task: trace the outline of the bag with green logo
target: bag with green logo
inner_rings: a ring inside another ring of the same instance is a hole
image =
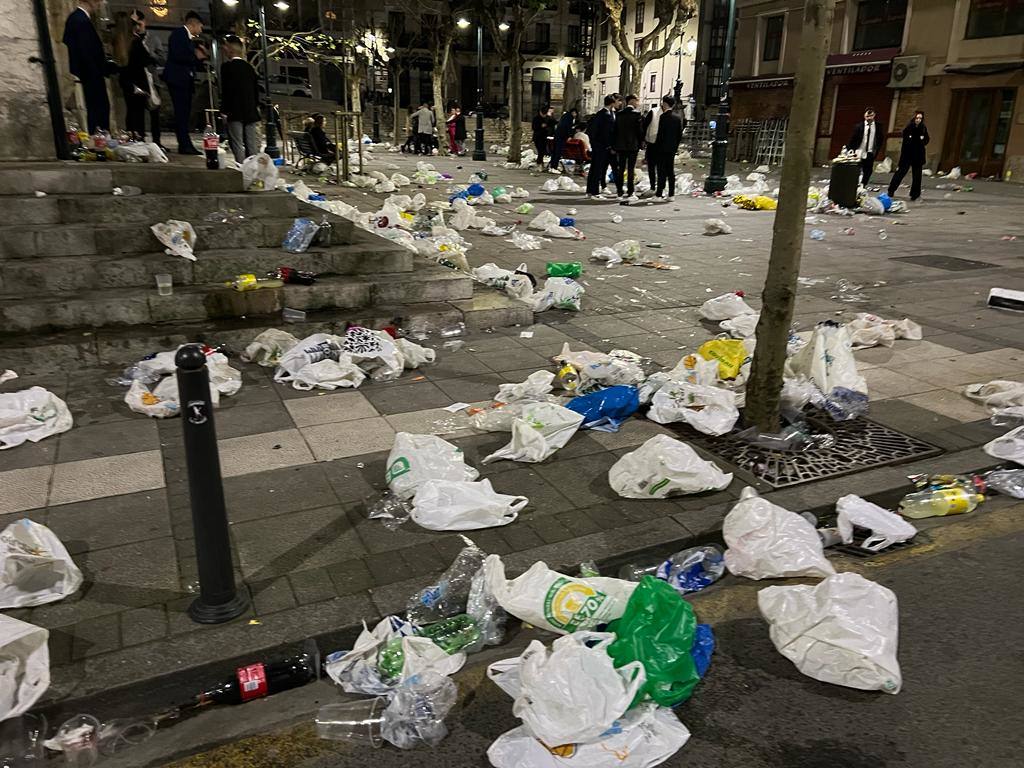
[[[548,262],[546,266],[547,275],[550,277],[568,277],[572,278],[579,277],[582,273],[582,263],[578,261],[571,262]]]
[[[646,682],[633,702],[634,706],[648,696],[662,706],[673,707],[688,699],[700,677],[691,652],[697,627],[697,619],[691,606],[670,584],[646,575],[639,583],[629,600],[621,618],[610,623],[607,629],[618,637],[606,650],[617,668],[639,660],[646,670]]]
[[[671,495],[698,493],[727,488],[733,478],[732,473],[725,473],[713,462],[703,460],[687,443],[675,439],[662,433],[651,438],[635,450],[622,456],[608,471],[609,484],[619,495],[628,498],[664,498]]]
[[[465,464],[464,456],[460,448],[435,435],[423,435],[400,432],[395,435],[392,451],[388,458],[385,480],[392,492],[404,500],[412,499],[420,486],[428,480],[474,481],[480,473],[474,468]]]

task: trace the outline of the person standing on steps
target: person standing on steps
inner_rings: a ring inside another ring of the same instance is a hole
[[[643,140],[642,118],[638,109],[639,101],[638,97],[631,94],[626,99],[626,105],[616,116],[614,131],[615,169],[614,173],[617,195],[621,201],[634,202],[638,199],[634,195],[635,185],[635,166],[640,146]],[[622,192],[625,184],[626,192]]]
[[[254,68],[244,57],[244,47],[240,38],[235,35],[227,35],[224,40],[224,50],[228,59],[221,67],[220,92],[220,110],[225,115],[231,150],[238,164],[248,157],[258,153],[260,149],[257,136],[257,129],[260,118],[259,106],[260,100],[259,78]]]
[[[898,166],[889,184],[888,193],[890,197],[894,197],[908,170],[912,170],[912,181],[910,193],[911,202],[918,200],[921,194],[922,180],[922,170],[926,160],[926,152],[925,148],[930,141],[930,137],[924,121],[924,113],[918,110],[902,132],[902,143]]]
[[[174,110],[175,131],[178,143],[178,153],[186,155],[198,155],[202,154],[192,143],[190,135],[190,125],[195,76],[195,72],[208,57],[205,47],[196,41],[203,30],[203,21],[196,11],[190,11],[186,14],[184,25],[173,31],[169,37],[167,61],[162,74],[162,78],[168,86]]]
[[[867,185],[871,177],[876,156],[882,145],[882,128],[875,122],[876,114],[873,108],[868,107],[864,113],[864,121],[856,126],[846,147],[849,150],[855,150],[859,153],[863,186]]]
[[[663,198],[669,202],[674,201],[675,179],[674,162],[682,136],[683,126],[681,118],[674,112],[675,100],[672,96],[666,95],[661,100],[660,113],[657,117],[657,129],[653,146],[656,183],[653,187],[658,198]],[[666,181],[668,188],[668,196],[664,198]],[[648,144],[648,159],[653,148]]]
[[[107,61],[103,46],[94,24],[94,18],[101,6],[103,0],[80,0],[75,10],[67,17],[62,40],[68,50],[70,72],[78,79],[82,87],[87,113],[87,129],[90,135],[100,130],[109,130],[110,104],[106,86],[106,76],[117,71],[116,65]]]
[[[591,141],[591,163],[587,180],[587,198],[592,199],[599,194],[607,173],[612,154],[612,144],[614,139],[615,119],[614,106],[617,98],[613,93],[604,98],[604,108],[595,114],[588,123],[587,133]]]

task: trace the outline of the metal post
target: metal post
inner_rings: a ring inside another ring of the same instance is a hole
[[[379,108],[377,101],[376,95],[376,70],[374,53],[371,52],[368,75],[369,85],[367,96],[371,101],[372,109],[372,123],[373,139],[375,143],[380,143],[380,137]]]
[[[477,28],[477,114],[475,134],[475,145],[472,157],[473,161],[486,161],[486,154],[484,148],[483,86],[483,23],[478,21]]]
[[[236,590],[231,545],[221,477],[206,357],[200,345],[190,344],[180,348],[175,357],[192,515],[200,590],[199,596],[187,609],[189,616],[198,623],[211,624],[222,623],[241,615],[249,606],[248,594]]]
[[[265,140],[266,144],[265,151],[268,156],[275,159],[280,157],[280,150],[277,144],[276,127],[274,120],[273,108],[270,90],[267,35],[264,0],[255,0],[258,4],[258,18],[262,47],[263,80],[264,88],[264,104],[266,112]]]
[[[33,10],[39,42],[39,56],[29,56],[29,62],[42,64],[45,81],[47,101],[56,158],[62,160],[72,159],[67,139],[67,128],[61,103],[60,90],[56,71],[54,55],[44,0],[33,0]]]
[[[726,187],[725,168],[728,141],[730,101],[728,83],[731,77],[736,9],[736,0],[729,0],[728,22],[722,71],[720,104],[716,119],[715,138],[712,144],[712,158],[709,176],[705,179],[704,190],[707,195],[722,191]]]

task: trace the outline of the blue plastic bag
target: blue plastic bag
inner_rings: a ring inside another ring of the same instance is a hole
[[[618,385],[574,398],[565,407],[584,416],[584,420],[581,429],[594,429],[607,432],[616,432],[621,424],[639,408],[639,397],[638,390],[635,386]]]
[[[572,217],[561,217],[559,222],[559,226],[564,227],[571,227],[575,226],[575,219]]]
[[[470,196],[470,192],[467,190],[463,190],[453,194],[449,198],[449,203],[450,203],[457,199],[466,199]]]
[[[486,191],[484,186],[479,183],[474,183],[469,185],[466,191],[469,196],[477,197],[483,195]]]
[[[889,211],[892,205],[892,200],[890,196],[886,193],[882,193],[877,196],[877,198],[883,205],[884,211]]]
[[[715,640],[711,626],[707,624],[698,624],[695,631],[694,640],[690,653],[696,667],[698,675],[703,678],[710,664],[715,645]]]

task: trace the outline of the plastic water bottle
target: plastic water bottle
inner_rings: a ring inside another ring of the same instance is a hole
[[[206,168],[212,170],[219,170],[219,136],[209,123],[205,129],[203,140],[203,145],[206,161]]]
[[[913,519],[919,519],[934,516],[943,516],[967,513],[976,508],[978,504],[984,500],[984,496],[972,490],[960,486],[947,488],[929,488],[909,494],[902,499],[899,506],[899,511],[903,516]]]
[[[682,594],[701,590],[718,580],[725,572],[724,555],[719,546],[707,545],[686,549],[674,554],[659,567],[656,573],[656,577],[668,583]]]
[[[825,232],[820,229],[812,229],[810,233],[810,238],[816,241],[820,241],[825,239]]]

